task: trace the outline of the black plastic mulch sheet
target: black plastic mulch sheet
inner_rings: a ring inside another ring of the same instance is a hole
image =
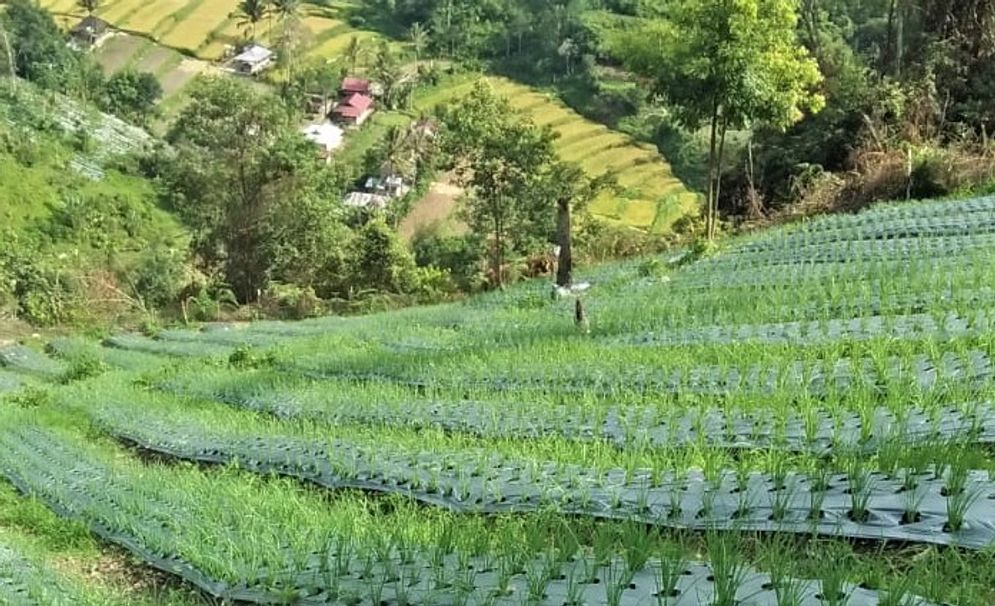
[[[644,606],[650,604],[693,606],[712,604],[723,598],[745,606],[775,606],[779,592],[790,586],[803,606],[821,606],[825,594],[841,590],[848,606],[874,606],[882,601],[880,594],[850,585],[830,587],[817,580],[782,579],[777,585],[769,575],[749,569],[741,563],[718,566],[673,559],[650,558],[644,562],[611,559],[602,563],[580,555],[527,559],[516,553],[483,557],[397,546],[382,550],[361,550],[351,543],[339,543],[325,551],[297,561],[285,570],[259,570],[256,579],[280,579],[280,590],[268,589],[258,580],[231,584],[211,578],[183,559],[151,549],[121,529],[78,512],[84,508],[92,511],[92,502],[99,501],[110,519],[127,520],[130,525],[146,525],[145,532],[169,532],[155,515],[136,513],[135,491],[122,488],[110,470],[88,461],[85,452],[75,452],[52,434],[38,430],[8,430],[0,434],[0,470],[19,490],[42,500],[62,516],[83,520],[99,537],[123,547],[153,567],[183,579],[213,598],[235,603],[316,605],[337,603],[361,605],[440,603],[463,605],[517,606],[527,600],[545,606],[576,604],[616,606]],[[76,457],[48,473],[23,471],[20,466],[46,452],[58,457]],[[149,487],[140,498],[153,512],[165,505],[154,500],[155,487]],[[915,606],[928,604],[920,598],[904,595],[905,603]],[[129,503],[126,511],[117,502],[118,497]]]
[[[563,513],[619,520],[634,520],[661,527],[786,532],[876,540],[941,544],[981,550],[995,543],[995,485],[984,471],[945,472],[904,470],[892,477],[864,470],[819,476],[796,473],[739,475],[726,470],[709,479],[699,472],[654,478],[651,472],[617,470],[603,474],[593,469],[505,460],[483,453],[442,457],[431,453],[391,453],[387,448],[365,449],[341,441],[330,445],[283,438],[213,439],[195,427],[170,427],[145,420],[142,430],[115,429],[112,421],[103,422],[117,438],[141,448],[181,459],[218,464],[236,463],[252,471],[297,477],[330,489],[351,489],[402,494],[425,503],[460,512],[490,513],[525,512],[553,508]]]

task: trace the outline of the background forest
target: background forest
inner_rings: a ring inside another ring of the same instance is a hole
[[[551,130],[535,124],[483,84],[464,100],[421,111],[417,126],[391,126],[364,154],[319,165],[298,130],[306,96],[334,89],[345,71],[291,58],[267,92],[231,78],[206,78],[191,89],[190,102],[167,122],[156,104],[162,92],[154,78],[132,70],[105,77],[87,54],[70,49],[52,16],[29,0],[11,0],[0,17],[0,69],[5,75],[0,132],[0,208],[6,218],[0,246],[0,300],[7,314],[36,324],[103,323],[109,317],[209,319],[251,302],[244,313],[300,316],[442,300],[521,277],[554,244],[569,242],[580,263],[688,244],[706,252],[723,233],[821,212],[854,210],[875,201],[935,197],[991,189],[995,163],[989,136],[995,116],[995,6],[986,1],[890,0],[570,0],[369,0],[350,9],[349,26],[377,32],[402,45],[360,49],[358,41],[342,52],[352,67],[364,56],[390,107],[411,107],[422,90],[462,73],[496,73],[550,92],[582,115],[657,147],[686,187],[701,193],[701,210],[680,219],[670,232],[651,234],[601,223],[585,212],[592,199],[620,191],[611,179],[593,179],[557,156]],[[459,234],[424,234],[407,243],[396,233],[405,205],[381,215],[345,208],[340,201],[357,178],[386,168],[411,172],[418,195],[445,173],[466,189],[459,216],[468,229]],[[98,183],[64,169],[93,148],[93,123],[59,124],[58,94],[138,126],[156,127],[162,137],[100,169],[109,177]],[[270,9],[262,2],[241,2],[247,21],[256,8],[290,24],[301,3]]]

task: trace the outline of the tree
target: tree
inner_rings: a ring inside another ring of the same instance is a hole
[[[276,44],[279,51],[279,57],[287,68],[288,76],[292,81],[296,70],[296,62],[299,48],[304,42],[305,29],[301,25],[300,16],[301,0],[271,0],[272,11],[279,19],[279,30]]]
[[[82,8],[83,8],[87,15],[92,15],[98,9],[100,4],[100,0],[78,0],[77,4]]]
[[[470,227],[477,232],[491,234],[491,279],[498,288],[503,285],[505,260],[508,251],[530,241],[536,234],[537,203],[544,199],[535,193],[544,171],[555,158],[552,132],[539,128],[512,110],[507,100],[496,96],[489,84],[482,82],[465,98],[443,114],[443,147],[452,159],[456,171],[463,185],[470,190],[463,202],[463,215]]]
[[[556,241],[559,251],[557,265],[556,284],[561,287],[569,287],[572,283],[573,264],[572,245],[572,217],[575,212],[582,209],[604,192],[617,187],[614,176],[608,173],[595,178],[589,177],[578,165],[569,162],[557,161],[547,166],[537,187],[542,201],[540,208],[545,209],[554,208],[556,215]]]
[[[362,40],[354,34],[350,39],[344,51],[344,56],[348,64],[350,73],[354,73],[358,65],[364,58],[366,50]]]
[[[412,145],[411,130],[402,126],[395,125],[390,127],[382,140],[375,150],[377,156],[379,160],[378,172],[384,177],[398,175],[409,179],[413,177],[415,172],[414,157],[414,151]]]
[[[353,243],[350,257],[351,263],[353,285],[361,289],[374,290],[393,293],[403,293],[411,291],[415,260],[399,240],[396,233],[379,217],[370,221],[359,230]]]
[[[104,87],[104,93],[100,104],[109,112],[140,123],[144,122],[153,115],[156,103],[162,95],[162,87],[153,74],[126,69],[115,74],[108,79]]]
[[[257,25],[266,18],[269,8],[268,0],[241,0],[238,5],[236,13],[238,19],[237,24],[239,27],[246,28],[246,33],[250,40],[255,41],[257,32]]]
[[[274,12],[283,22],[291,19],[297,19],[299,15],[301,3],[300,0],[271,0],[271,4]]]
[[[408,36],[415,54],[416,60],[420,61],[421,57],[428,45],[429,39],[429,31],[423,26],[421,22],[415,22],[410,28],[408,32]]]
[[[797,39],[798,18],[797,3],[792,0],[687,0],[670,5],[669,20],[653,20],[615,36],[610,45],[629,68],[655,80],[656,90],[669,104],[683,127],[696,130],[707,124],[709,131],[708,182],[706,215],[708,238],[715,237],[727,130],[762,124],[782,130],[801,119],[806,111],[818,112],[824,104],[824,98],[817,91],[822,78],[817,65]]]
[[[205,269],[220,272],[241,302],[253,301],[286,264],[279,261],[295,243],[286,239],[291,233],[300,238],[300,224],[290,230],[287,220],[316,199],[334,199],[341,194],[341,181],[326,174],[327,168],[314,160],[314,147],[298,133],[282,104],[273,97],[255,92],[244,82],[229,78],[211,78],[199,82],[191,94],[191,101],[177,119],[167,138],[175,151],[175,156],[164,159],[161,178],[168,194],[168,203],[194,232],[194,247]],[[319,225],[312,225],[315,230],[324,229]]]
[[[9,0],[4,11],[0,13],[0,26],[6,31],[13,54],[15,71],[17,75],[51,89],[65,89],[78,71],[79,59],[66,43],[61,31],[50,14],[31,0]]]
[[[373,64],[372,71],[382,89],[381,98],[384,105],[389,109],[396,109],[408,103],[413,92],[416,81],[416,74],[400,63],[385,41],[379,48]]]

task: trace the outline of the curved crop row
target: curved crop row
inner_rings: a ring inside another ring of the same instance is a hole
[[[321,529],[319,521],[309,520],[308,540],[318,548],[295,553],[290,545],[269,555],[270,561],[250,559],[245,551],[200,554],[240,571],[241,580],[215,578],[209,570],[192,563],[180,553],[192,549],[191,541],[221,534],[226,542],[251,540],[241,533],[248,522],[245,501],[225,512],[226,528],[215,528],[198,517],[202,504],[171,502],[176,493],[142,475],[134,476],[110,468],[44,430],[7,430],[0,434],[0,471],[22,491],[34,495],[64,516],[84,521],[96,534],[127,549],[149,565],[186,580],[216,599],[243,603],[316,605],[332,603],[400,605],[422,603],[518,605],[526,595],[533,604],[556,606],[566,603],[614,606],[733,603],[760,606],[776,600],[785,583],[795,586],[798,604],[815,606],[827,595],[853,606],[873,606],[884,601],[877,593],[843,583],[835,576],[832,586],[816,580],[776,579],[748,568],[733,549],[717,550],[711,564],[689,563],[682,557],[643,554],[597,559],[585,554],[553,550],[538,559],[517,549],[500,554],[476,554],[452,549],[452,538],[429,549],[410,542],[398,534],[373,542],[342,537],[342,530]],[[891,596],[918,606],[926,602],[911,596]],[[157,519],[156,512],[173,514],[169,519]]]
[[[603,474],[593,469],[497,458],[483,451],[440,456],[433,453],[391,451],[391,447],[364,448],[345,442],[321,443],[276,436],[239,439],[200,430],[195,426],[175,426],[143,417],[127,419],[107,413],[100,420],[117,439],[142,449],[180,459],[216,464],[236,464],[258,473],[275,473],[302,479],[329,489],[351,489],[400,494],[431,505],[468,513],[491,513],[548,511],[680,528],[791,532],[876,540],[936,543],[979,549],[995,544],[995,530],[988,521],[995,518],[995,486],[986,473],[957,468],[921,471],[901,470],[891,477],[858,468],[845,475],[822,470],[812,474],[788,472],[772,475],[723,471],[710,478],[695,472],[683,478],[669,474],[655,477],[648,471],[631,474],[621,469]]]

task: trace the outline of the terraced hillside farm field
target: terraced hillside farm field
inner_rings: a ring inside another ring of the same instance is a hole
[[[615,176],[623,191],[622,195],[604,195],[591,205],[592,213],[609,221],[657,232],[667,232],[676,220],[695,210],[699,203],[699,196],[687,190],[681,181],[674,176],[669,165],[654,146],[639,142],[606,126],[588,120],[558,100],[552,95],[500,77],[486,77],[497,92],[510,100],[511,104],[540,125],[548,125],[559,135],[556,147],[562,159],[578,163],[588,174],[597,175],[609,173]],[[441,103],[451,102],[470,92],[480,76],[471,74],[455,78],[449,83],[419,97],[415,104],[418,109],[427,110]]]
[[[358,317],[175,328],[150,336],[121,333],[103,339],[59,338],[42,350],[20,344],[0,351],[0,604],[305,604],[621,605],[988,606],[995,600],[995,407],[992,403],[995,305],[989,270],[995,257],[995,198],[880,206],[860,214],[829,217],[737,240],[707,259],[681,253],[583,270],[588,329],[573,325],[573,299],[551,300],[546,282],[532,282],[458,303]],[[172,579],[168,601],[139,583],[120,584],[61,564],[69,559],[119,562],[130,578]]]
[[[189,56],[213,62],[222,57],[226,46],[234,46],[244,42],[248,26],[238,14],[238,0],[103,0],[95,14],[118,28]],[[330,2],[302,2],[300,12],[305,44],[309,55],[326,59],[336,59],[354,35],[368,42],[379,36],[372,32],[357,30],[348,25],[347,18],[355,3],[344,0]],[[61,18],[81,17],[83,13],[76,0],[42,0],[41,4]],[[256,38],[265,44],[273,37],[271,30],[276,24],[274,19],[265,19],[256,25]]]

